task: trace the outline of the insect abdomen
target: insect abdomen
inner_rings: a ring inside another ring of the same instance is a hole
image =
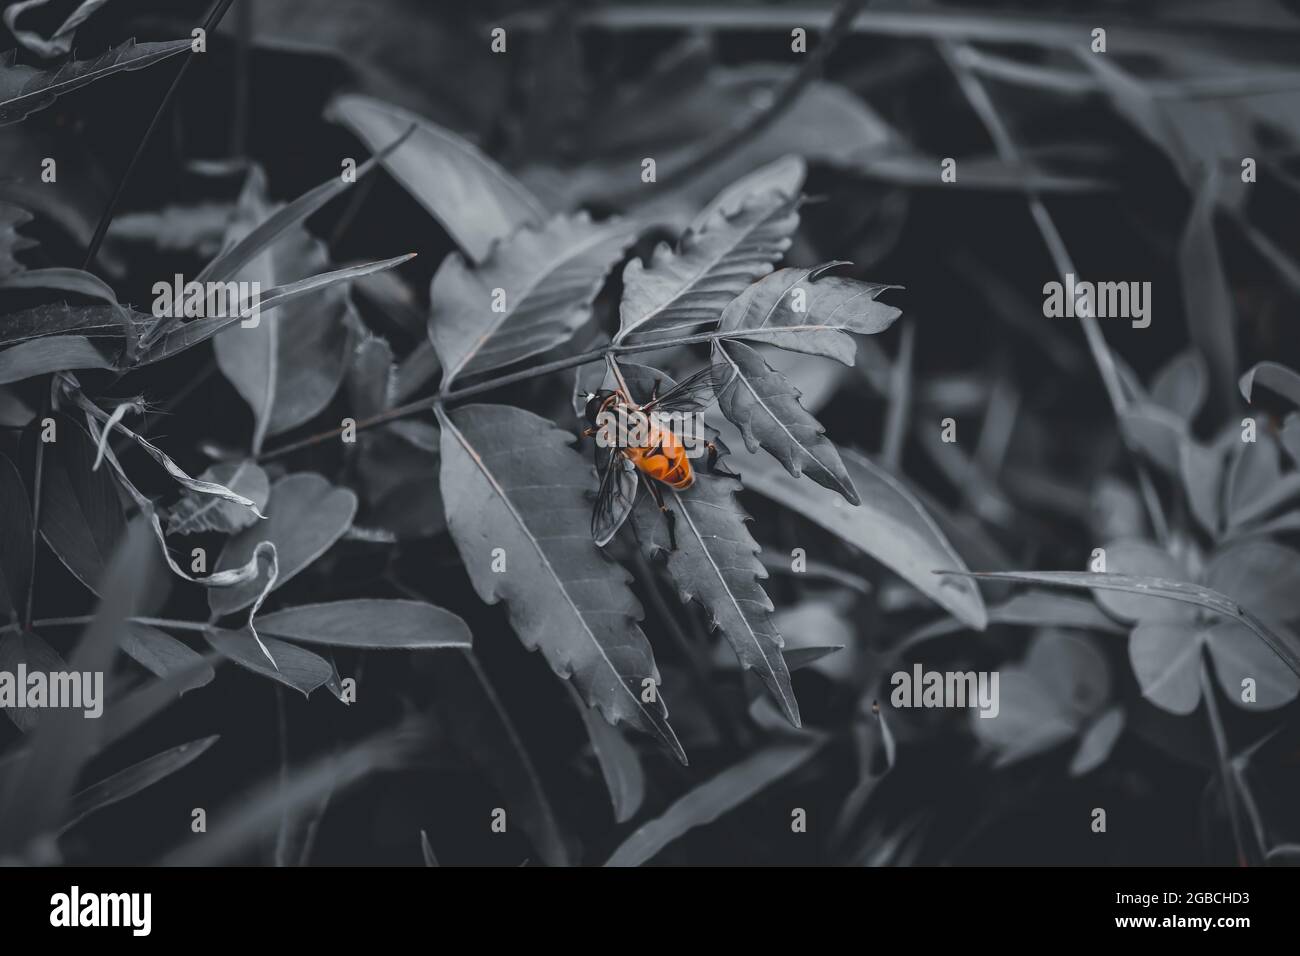
[[[667,484],[677,490],[685,490],[693,484],[694,476],[690,461],[680,441],[668,429],[655,429],[650,442],[646,447],[625,448],[624,452],[638,469],[650,477]]]

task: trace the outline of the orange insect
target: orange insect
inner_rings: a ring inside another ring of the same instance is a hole
[[[674,413],[700,413],[711,404],[731,373],[725,366],[713,366],[700,370],[658,395],[661,380],[657,380],[646,404],[635,403],[624,386],[587,393],[585,415],[591,425],[583,433],[586,437],[597,436],[597,467],[602,477],[592,517],[592,538],[603,548],[614,536],[634,507],[638,488],[643,483],[668,522],[670,548],[676,551],[675,514],[666,504],[659,482],[679,492],[691,488],[696,476],[685,444],[662,417]],[[733,476],[716,465],[718,450],[714,442],[706,441],[708,472]]]

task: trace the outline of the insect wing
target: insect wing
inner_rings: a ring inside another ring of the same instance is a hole
[[[730,383],[734,371],[730,365],[719,363],[704,368],[683,379],[657,398],[643,406],[643,410],[652,410],[665,413],[676,412],[699,412],[705,410],[716,400],[718,393]]]
[[[592,516],[592,538],[598,546],[603,547],[609,543],[630,514],[635,504],[639,483],[635,466],[626,456],[612,448],[608,453],[602,472],[600,485]]]

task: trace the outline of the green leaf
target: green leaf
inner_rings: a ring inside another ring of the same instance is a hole
[[[269,637],[256,638],[250,628],[238,630],[210,628],[203,633],[209,644],[223,656],[250,671],[294,689],[307,696],[330,680],[335,672],[330,662],[316,654],[292,644]],[[275,661],[273,666],[259,644],[263,644]]]
[[[216,571],[242,567],[252,558],[259,542],[268,541],[275,545],[279,570],[275,586],[282,586],[322,555],[350,527],[358,502],[351,491],[335,486],[315,473],[296,473],[281,478],[272,486],[267,506],[268,519],[246,529],[227,542],[216,564]],[[208,590],[208,601],[214,614],[221,616],[248,606],[257,599],[262,583],[260,578],[233,587]]]
[[[171,510],[166,525],[166,533],[184,535],[213,531],[224,533],[234,533],[255,524],[259,519],[255,513],[239,503],[208,494],[201,494],[190,491],[181,498]],[[205,470],[199,477],[199,481],[222,486],[252,502],[257,511],[264,513],[269,499],[270,487],[267,475],[255,461],[249,459],[238,462],[221,462]]]
[[[697,827],[709,824],[752,798],[808,761],[822,745],[820,740],[773,744],[752,754],[680,797],[662,815],[638,828],[619,846],[608,860],[605,866],[637,866],[649,861],[672,842]]]
[[[129,798],[189,765],[220,739],[216,734],[176,746],[141,761],[89,786],[73,796],[69,819],[61,829],[67,830],[94,812]]]
[[[965,565],[923,507],[899,481],[865,457],[847,450],[842,454],[846,469],[863,502],[855,507],[833,492],[791,477],[776,461],[760,456],[739,454],[733,447],[732,469],[739,471],[745,488],[782,504],[879,561],[969,626],[982,631],[987,622],[987,612],[977,586],[946,587],[934,571],[965,571]]]
[[[192,41],[187,38],[173,41],[137,44],[131,39],[93,59],[71,61],[54,70],[42,70],[15,63],[16,49],[0,55],[0,126],[19,122],[32,113],[52,105],[59,96],[118,72],[142,69],[190,48]]]
[[[497,245],[479,266],[473,269],[459,253],[445,258],[432,280],[429,335],[444,369],[444,388],[460,375],[482,373],[544,352],[568,340],[591,316],[591,305],[613,265],[635,238],[636,227],[625,220],[613,219],[595,223],[585,213],[553,218],[540,228],[525,227]]]
[[[408,649],[471,648],[472,636],[467,625],[459,616],[436,606],[418,601],[385,599],[357,599],[298,606],[259,617],[257,623],[259,633],[312,644],[369,649]]]
[[[830,270],[846,263],[829,262],[813,267],[781,269],[751,285],[726,306],[718,325],[719,332],[736,333],[732,337],[771,344],[786,349],[833,358],[846,365],[853,366],[856,347],[849,333],[874,334],[887,329],[901,314],[900,310],[876,301],[882,292],[898,287],[828,275]]]
[[[344,285],[333,285],[314,297],[287,303],[249,328],[233,324],[214,339],[214,351],[219,368],[253,410],[254,421],[252,451],[258,454],[266,437],[281,434],[313,418],[330,402],[342,382],[360,323]],[[280,235],[276,242],[234,273],[234,282],[258,283],[261,289],[272,289],[302,277],[320,274],[329,266],[326,245],[298,225]],[[265,198],[265,175],[256,166],[248,177],[224,243],[230,247],[269,219],[275,209]]]
[[[729,215],[724,210],[701,226],[693,227],[684,234],[676,251],[661,243],[645,264],[636,258],[624,268],[619,330],[614,341],[619,344],[631,337],[683,334],[698,326],[716,323],[725,306],[751,282],[771,271],[773,263],[784,255],[799,221],[795,202],[779,193],[767,193],[751,199],[742,208]]]
[[[793,477],[806,476],[819,484],[840,494],[851,504],[859,504],[859,497],[834,445],[825,435],[824,427],[799,403],[800,392],[792,383],[766,363],[758,352],[741,342],[716,342],[714,350],[715,358],[734,373],[727,385],[720,390],[718,405],[721,412],[740,429],[747,448],[752,454],[762,447],[779,460]]]
[[[520,226],[541,224],[546,214],[540,203],[517,180],[463,138],[407,110],[363,96],[345,95],[330,102],[325,116],[348,127],[374,151],[389,143],[413,125],[417,128],[410,138],[383,161],[386,168],[444,227],[473,262],[484,262],[494,242],[516,231]]]
[[[441,431],[441,481],[450,529],[478,596],[490,605],[505,599],[511,624],[527,648],[540,649],[557,676],[573,680],[588,706],[596,706],[611,724],[625,721],[654,735],[684,763],[684,754],[668,722],[662,694],[643,701],[643,681],[659,681],[650,645],[637,623],[643,611],[628,586],[629,575],[596,547],[589,534],[594,476],[589,463],[570,447],[573,438],[536,415],[508,406],[470,405],[448,412],[437,409]]]

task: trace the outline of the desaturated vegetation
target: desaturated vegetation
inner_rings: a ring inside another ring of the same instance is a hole
[[[1261,2],[1222,16],[1169,3],[1109,5],[1096,24],[1076,10],[939,8],[876,14],[857,2],[799,15],[775,6],[435,5],[394,0],[188,4],[53,1],[9,6],[0,72],[0,674],[104,675],[100,717],[45,702],[0,679],[0,858],[20,862],[592,864],[1281,863],[1296,857],[1295,713],[1300,684],[1300,374],[1295,342],[1300,75],[1286,60],[1300,17]],[[698,457],[636,417],[639,438],[612,442],[593,416],[658,407],[694,419]]]

